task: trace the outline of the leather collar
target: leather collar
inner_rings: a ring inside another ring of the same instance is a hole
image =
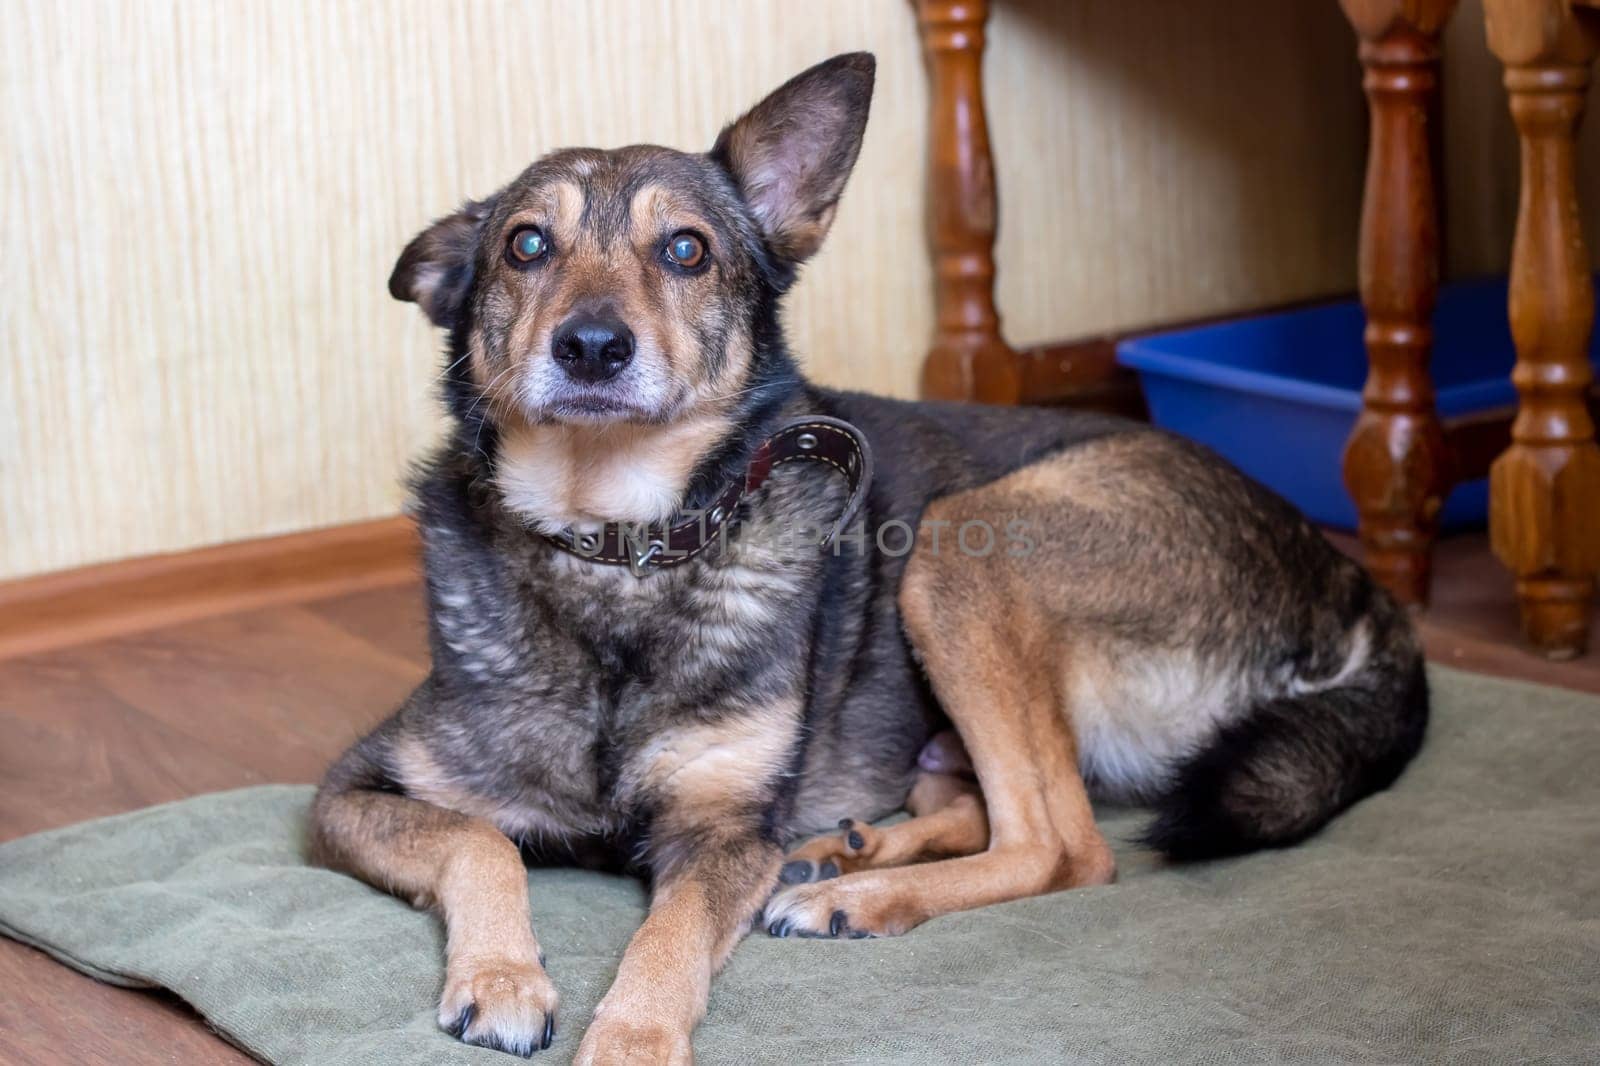
[[[849,493],[844,510],[820,545],[825,549],[832,545],[861,508],[872,479],[872,457],[866,437],[850,423],[825,416],[809,416],[786,424],[760,445],[742,477],[731,481],[707,508],[681,512],[665,524],[607,523],[598,531],[582,533],[572,530],[543,535],[554,547],[592,562],[628,566],[635,577],[684,564],[725,538],[737,522],[741,503],[765,483],[774,468],[790,462],[823,462],[848,479]]]

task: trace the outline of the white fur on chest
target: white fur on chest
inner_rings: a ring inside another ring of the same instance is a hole
[[[503,430],[493,476],[507,508],[550,534],[570,528],[593,528],[605,522],[663,522],[679,510],[690,474],[710,443],[728,431],[725,421],[705,418],[662,426],[612,425],[528,425]]]

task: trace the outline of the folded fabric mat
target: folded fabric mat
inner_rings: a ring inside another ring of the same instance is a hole
[[[1166,867],[1135,847],[1119,844],[1120,882],[938,919],[899,939],[847,941],[747,939],[717,982],[695,1043],[700,1063],[847,1063],[1600,1062],[1600,699],[1435,669],[1435,721],[1424,753],[1393,790],[1364,802],[1303,847],[1190,867]],[[458,1044],[434,1027],[443,940],[436,920],[353,880],[306,865],[303,847],[309,788],[278,786],[216,794],[36,835],[0,846],[0,930],[107,982],[173,989],[232,1042],[270,1063],[509,1063],[512,1058]],[[568,1062],[645,903],[633,881],[568,870],[530,871],[534,921],[563,999],[559,1040],[539,1060]],[[1130,837],[1143,818],[1137,811],[1105,811],[1108,835]]]

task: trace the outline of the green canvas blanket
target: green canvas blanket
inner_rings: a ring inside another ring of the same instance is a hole
[[[834,942],[750,937],[718,980],[695,1043],[701,1064],[859,1063],[1600,1062],[1600,699],[1435,669],[1435,722],[1424,753],[1393,790],[1362,803],[1314,840],[1296,849],[1189,867],[1168,867],[1124,844],[1120,883],[945,917],[898,939]],[[280,786],[212,795],[32,836],[0,846],[0,930],[105,981],[173,989],[230,1040],[266,1061],[309,1064],[510,1063],[509,1057],[460,1045],[435,1029],[433,1004],[443,976],[438,922],[353,880],[305,865],[303,846],[309,788]],[[563,1000],[558,1043],[537,1060],[568,1062],[645,903],[634,881],[567,870],[530,872],[534,920]],[[1105,811],[1108,835],[1126,838],[1141,821],[1138,811]]]

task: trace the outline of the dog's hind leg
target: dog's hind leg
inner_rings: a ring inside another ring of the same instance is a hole
[[[769,932],[825,936],[897,934],[937,915],[1072,887],[1110,882],[1116,873],[1112,853],[1097,829],[1077,760],[1077,749],[1062,691],[1067,644],[1050,620],[1029,607],[1028,574],[997,558],[987,567],[962,556],[928,554],[919,549],[907,569],[900,597],[903,620],[941,704],[967,745],[987,809],[990,836],[986,852],[912,867],[869,870],[817,883],[789,886],[770,901],[764,915]],[[961,514],[936,514],[937,504],[930,514],[960,522]]]
[[[920,771],[906,803],[911,819],[880,828],[854,819],[841,820],[839,833],[816,838],[790,853],[780,878],[786,884],[826,879],[846,873],[905,865],[977,853],[987,847],[988,821],[977,783],[961,776]]]
[[[421,906],[437,908],[447,929],[446,979],[439,1005],[438,1024],[467,1043],[526,1056],[551,1044],[558,996],[542,965],[541,951],[530,926],[526,871],[518,848],[490,822],[391,792],[369,750],[380,738],[370,737],[350,750],[332,769],[317,796],[312,809],[313,858]]]

